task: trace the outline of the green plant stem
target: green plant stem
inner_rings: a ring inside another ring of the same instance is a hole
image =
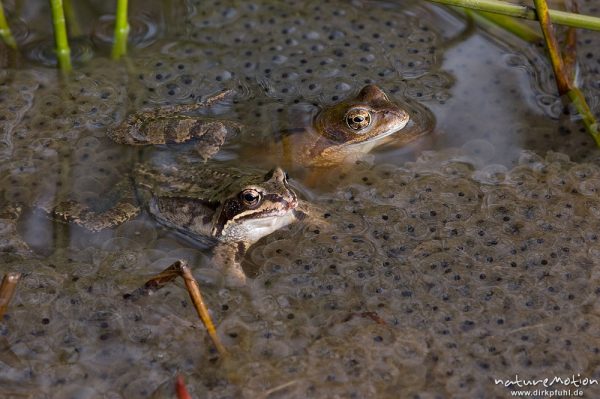
[[[73,7],[72,0],[64,0],[64,9],[65,15],[67,22],[68,27],[71,37],[77,37],[81,35],[81,29],[76,17],[74,8]]]
[[[6,19],[3,6],[1,0],[0,1],[0,35],[6,44],[13,49],[17,48],[16,42],[11,32]]]
[[[429,1],[442,4],[484,11],[532,20],[538,20],[537,15],[535,11],[529,7],[516,5],[496,0],[429,0]],[[558,24],[593,30],[600,30],[600,18],[596,17],[554,10],[549,10],[549,12],[552,22]]]
[[[566,94],[579,113],[585,126],[588,132],[592,137],[599,148],[600,146],[600,127],[597,122],[586,101],[584,96],[578,87],[574,87]]]
[[[113,59],[118,59],[127,53],[127,43],[130,27],[128,23],[127,13],[128,5],[128,0],[117,0],[117,7],[115,19],[115,28],[114,35],[115,37],[112,52]]]
[[[72,68],[70,56],[70,50],[69,46],[62,0],[50,0],[52,10],[52,14],[56,47],[56,52],[59,68],[64,72],[69,72]]]
[[[522,39],[528,42],[537,42],[542,40],[542,38],[537,31],[513,18],[504,15],[494,14],[489,12],[470,10],[465,10],[465,12],[477,21],[484,24],[497,26],[512,33]]]

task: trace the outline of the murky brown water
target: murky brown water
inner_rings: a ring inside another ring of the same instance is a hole
[[[575,377],[600,379],[599,239],[600,225],[600,156],[579,122],[564,114],[540,50],[483,33],[456,15],[418,2],[256,1],[213,1],[146,5],[133,26],[135,47],[126,63],[107,60],[111,8],[101,2],[80,12],[82,61],[67,81],[57,81],[50,50],[39,40],[50,33],[43,6],[34,1],[23,8],[20,39],[27,51],[20,67],[0,70],[0,199],[3,206],[20,203],[24,213],[17,219],[5,213],[0,221],[1,270],[25,273],[10,311],[0,326],[0,396],[11,398],[171,398],[175,374],[183,374],[193,397],[508,398],[510,389],[494,383],[494,379]],[[47,220],[34,206],[66,198],[92,202],[125,176],[135,162],[168,159],[190,150],[187,146],[137,150],[111,143],[105,130],[144,105],[188,102],[224,88],[235,88],[240,94],[234,103],[225,103],[210,112],[243,122],[247,127],[211,163],[270,167],[279,154],[245,153],[246,145],[284,128],[300,126],[320,106],[345,98],[373,81],[413,111],[412,128],[429,128],[434,132],[409,147],[376,152],[343,173],[333,173],[312,190],[298,185],[324,222],[301,222],[263,239],[249,251],[246,267],[255,276],[244,289],[228,289],[211,263],[209,251],[166,230],[144,214],[113,230],[94,234]],[[224,342],[233,355],[226,363],[218,358],[180,283],[132,303],[122,297],[180,257],[191,262]],[[598,32],[579,33],[580,82],[598,116]],[[581,387],[586,397],[600,396],[598,385]],[[581,11],[594,14],[594,5],[588,0]]]

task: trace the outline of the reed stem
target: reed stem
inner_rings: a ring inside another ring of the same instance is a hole
[[[224,357],[229,354],[221,342],[218,336],[213,322],[207,307],[202,297],[199,285],[193,276],[189,267],[184,260],[178,260],[160,273],[145,283],[144,290],[149,291],[155,291],[161,288],[179,276],[183,279],[193,304],[212,341],[220,355]]]
[[[545,0],[534,0],[534,2],[539,20],[539,22],[550,57],[551,64],[553,68],[558,90],[561,96],[567,94],[572,87],[571,83],[566,76],[563,62],[557,39],[554,34],[554,30],[550,18],[548,6]]]
[[[112,52],[112,59],[118,59],[127,53],[127,42],[130,29],[127,13],[128,9],[128,0],[117,0],[117,8],[115,18],[114,42]]]
[[[549,53],[558,89],[560,95],[566,95],[579,113],[588,132],[592,137],[599,148],[600,146],[600,133],[598,124],[586,101],[582,92],[576,86],[567,72],[568,70],[565,66],[550,19],[550,15],[546,0],[534,0],[540,24]],[[569,57],[575,57],[575,54],[570,54]]]
[[[78,21],[76,15],[72,2],[72,0],[64,0],[64,11],[67,23],[68,29],[72,37],[77,37],[82,35],[82,31]]]
[[[538,20],[536,11],[529,7],[512,4],[503,1],[493,0],[428,0],[437,3],[465,8],[474,9],[499,14],[531,20]],[[576,14],[562,11],[553,10],[549,10],[550,17],[553,23],[592,30],[600,30],[600,18],[592,16]]]
[[[56,54],[60,70],[64,72],[70,72],[72,68],[68,40],[66,25],[62,0],[50,0],[52,11],[53,24],[56,47]]]
[[[485,25],[497,26],[505,30],[530,43],[541,41],[542,39],[541,35],[535,30],[529,26],[511,17],[505,15],[501,15],[488,12],[471,10],[465,10],[466,13],[476,20],[476,21]]]
[[[0,0],[0,36],[7,45],[15,50],[17,47],[16,42],[12,34],[7,22],[4,12],[3,4]]]

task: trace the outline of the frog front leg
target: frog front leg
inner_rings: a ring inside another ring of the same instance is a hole
[[[248,244],[243,242],[219,242],[213,250],[213,262],[224,271],[226,285],[237,287],[246,285],[247,278],[245,273],[242,268],[242,261],[247,250]]]

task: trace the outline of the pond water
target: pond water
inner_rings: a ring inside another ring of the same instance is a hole
[[[508,397],[511,391],[493,379],[600,378],[600,153],[577,118],[564,111],[542,48],[525,44],[500,32],[485,32],[449,10],[417,1],[218,1],[132,2],[132,47],[122,63],[109,60],[113,6],[98,0],[77,8],[79,34],[72,47],[77,60],[69,79],[58,79],[51,50],[49,12],[44,2],[26,1],[10,21],[24,52],[19,59],[4,51],[0,82],[0,205],[1,270],[25,273],[9,311],[0,325],[0,396],[8,398],[172,398],[175,375],[183,375],[193,398],[287,398]],[[139,162],[160,162],[184,156],[200,169],[204,164],[187,144],[138,148],[116,144],[106,137],[107,129],[142,107],[188,103],[231,87],[237,95],[205,112],[211,117],[236,120],[245,126],[208,164],[269,169],[283,154],[258,152],[253,144],[270,140],[278,131],[305,125],[319,108],[351,96],[373,82],[411,113],[410,128],[429,132],[408,146],[381,148],[346,166],[323,174],[310,186],[302,182],[303,168],[290,168],[292,184],[311,205],[314,218],[284,228],[256,243],[246,256],[247,285],[236,289],[226,285],[209,249],[175,234],[144,214],[115,228],[96,233],[50,221],[36,208],[63,200],[98,201]],[[220,359],[197,318],[181,281],[134,302],[123,298],[178,258],[190,262],[230,358]],[[595,114],[600,116],[599,33],[581,31],[578,38],[579,81]],[[587,397],[600,396],[599,386],[581,386]],[[581,13],[599,13],[592,1],[585,1]]]

